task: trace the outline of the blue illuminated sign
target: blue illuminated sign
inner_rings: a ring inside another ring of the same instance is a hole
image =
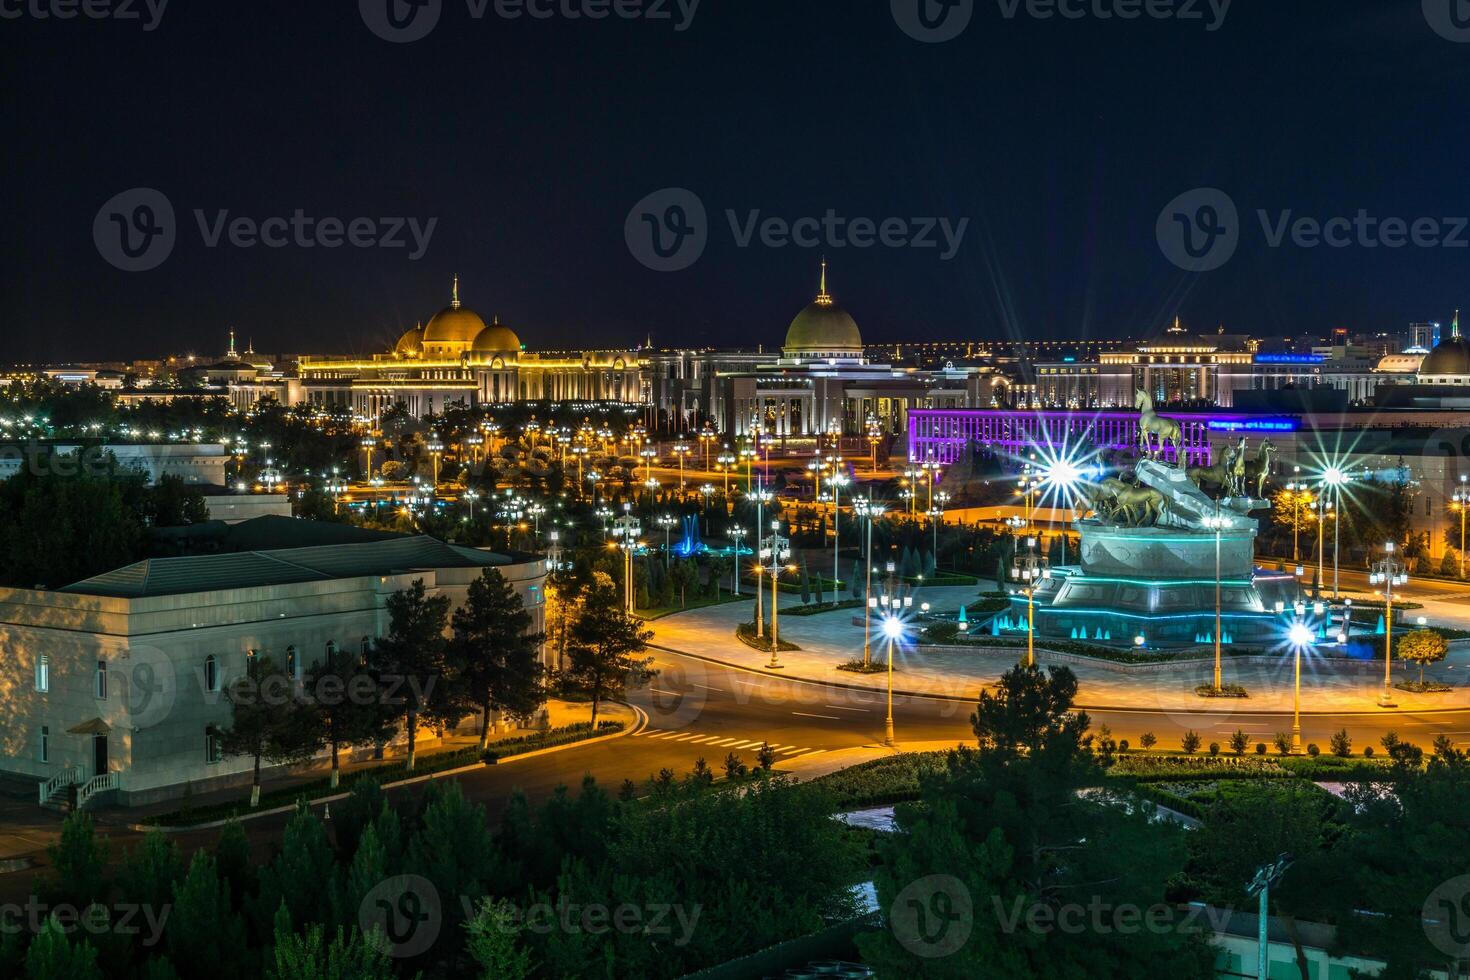
[[[1258,420],[1209,420],[1206,427],[1212,431],[1237,432],[1296,432],[1299,426],[1297,422],[1290,420],[1281,420],[1262,419]]]
[[[1325,360],[1324,355],[1276,353],[1278,354],[1257,354],[1254,362],[1261,364],[1322,364]]]

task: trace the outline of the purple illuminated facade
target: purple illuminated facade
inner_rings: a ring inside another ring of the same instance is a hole
[[[1018,455],[1037,445],[1070,446],[1126,450],[1138,447],[1138,413],[1128,412],[1086,412],[1064,411],[928,409],[908,412],[909,455],[912,460],[934,460],[945,464],[956,462],[967,443],[977,442],[984,446]],[[1210,416],[1161,413],[1180,422],[1187,465],[1209,465],[1211,455],[1209,429],[1246,418],[1242,416]],[[1165,458],[1173,462],[1174,453],[1171,447],[1165,451]]]

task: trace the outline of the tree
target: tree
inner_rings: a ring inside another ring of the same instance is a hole
[[[1243,730],[1238,729],[1230,736],[1229,743],[1230,747],[1236,756],[1240,756],[1244,754],[1249,744],[1249,738]]]
[[[1448,644],[1441,634],[1433,630],[1419,629],[1404,635],[1397,644],[1398,654],[1401,659],[1419,665],[1420,673],[1419,684],[1422,689],[1424,683],[1424,671],[1427,664],[1437,663],[1445,659],[1448,652]]]
[[[486,898],[476,907],[474,917],[467,921],[464,926],[469,935],[467,944],[470,954],[483,970],[482,980],[525,980],[532,975],[532,960],[530,952],[520,946],[519,937],[522,931],[514,905],[507,900]]]
[[[416,735],[420,718],[442,720],[451,712],[442,687],[447,671],[445,634],[451,601],[447,595],[429,596],[423,579],[416,579],[408,589],[396,592],[385,601],[390,623],[388,633],[376,643],[369,662],[380,678],[397,688],[396,703],[389,707],[400,709],[404,717],[408,744],[406,770],[413,771],[416,760]]]
[[[63,903],[82,908],[105,899],[108,885],[105,875],[106,850],[96,836],[92,819],[86,811],[78,810],[69,814],[63,822],[59,841],[46,847],[53,874],[48,886],[53,898],[52,904]]]
[[[363,664],[362,658],[332,645],[324,658],[307,671],[307,690],[312,693],[302,704],[303,722],[307,727],[313,753],[322,747],[329,748],[331,761],[330,786],[335,789],[339,784],[341,750],[360,744],[378,744],[391,738],[395,720],[382,703],[383,685]]]
[[[162,830],[154,829],[147,833],[136,849],[124,849],[118,875],[118,886],[128,901],[146,907],[162,908],[171,902],[176,884],[184,875],[183,861],[178,846]]]
[[[348,930],[339,925],[330,944],[324,942],[322,925],[316,923],[310,924],[303,935],[291,931],[288,917],[278,927],[267,960],[267,977],[271,980],[392,980],[397,976],[387,939],[379,929],[365,934],[355,925]]]
[[[227,687],[226,698],[231,706],[231,726],[219,734],[223,754],[228,757],[249,756],[253,762],[250,807],[259,806],[262,760],[278,764],[300,762],[311,758],[317,745],[310,726],[306,705],[300,698],[295,679],[279,668],[269,656],[259,656],[252,673],[237,678]]]
[[[97,950],[83,939],[72,945],[64,928],[53,915],[47,918],[25,956],[25,980],[102,980],[103,975],[97,965]]]
[[[196,852],[184,877],[175,887],[173,907],[165,930],[171,959],[182,977],[216,980],[222,977],[244,976],[248,973],[244,932],[242,919],[231,910],[227,884],[220,881],[213,856],[202,850]]]
[[[1181,737],[1181,749],[1186,754],[1192,754],[1198,751],[1202,741],[1201,737],[1195,730],[1189,730]]]
[[[1151,732],[1144,732],[1140,738],[1140,745],[1145,750],[1150,750],[1157,742],[1157,736]]]
[[[521,597],[497,570],[488,568],[469,586],[465,603],[453,613],[448,662],[454,681],[451,696],[462,708],[481,712],[479,747],[483,752],[487,747],[492,712],[507,712],[524,718],[535,713],[546,701],[540,652],[546,634],[530,632],[534,621]]]
[[[1206,944],[1178,929],[1057,928],[1083,909],[1150,908],[1164,902],[1166,883],[1184,869],[1184,830],[1165,822],[1154,823],[1154,807],[1103,788],[1103,773],[1092,753],[1085,717],[1072,710],[1076,679],[1059,668],[1049,677],[1034,668],[1016,667],[1001,679],[999,696],[987,700],[973,718],[980,746],[953,751],[942,775],[924,781],[921,806],[898,808],[898,833],[882,836],[874,879],[880,907],[890,910],[887,928],[857,937],[863,961],[883,976],[954,978],[1128,976],[1211,977],[1213,956]],[[956,899],[969,902],[968,937],[953,928]]]
[[[1346,729],[1343,728],[1330,736],[1329,747],[1334,756],[1345,758],[1351,756],[1352,748],[1352,740]]]
[[[658,672],[651,669],[652,658],[636,659],[636,655],[645,651],[654,634],[643,627],[642,621],[627,615],[613,590],[599,589],[591,595],[572,630],[568,679],[592,697],[592,723],[595,729],[600,702],[609,697],[621,697],[627,688],[639,686]]]

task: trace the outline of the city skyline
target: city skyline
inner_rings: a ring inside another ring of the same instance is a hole
[[[1395,329],[1415,319],[1444,319],[1460,299],[1454,169],[1464,138],[1435,122],[1463,115],[1463,64],[1416,4],[1351,3],[1328,19],[1301,7],[1229,8],[1224,22],[1036,18],[980,4],[962,36],[934,45],[910,38],[884,9],[855,14],[838,5],[698,7],[682,31],[676,23],[475,18],[451,3],[442,26],[417,43],[389,44],[348,12],[269,5],[209,16],[169,8],[153,30],[116,21],[19,20],[10,25],[27,40],[10,67],[21,76],[64,62],[72,68],[41,96],[9,102],[4,115],[21,153],[5,192],[14,227],[0,262],[0,321],[11,326],[1,361],[62,362],[84,347],[102,360],[201,346],[198,333],[234,327],[263,350],[371,350],[419,318],[453,272],[474,284],[477,307],[560,348],[678,336],[693,346],[744,347],[752,323],[776,332],[809,286],[819,253],[834,261],[841,291],[873,340],[1147,337],[1177,317],[1256,334]],[[123,273],[97,254],[92,224],[111,197],[141,186],[161,191],[177,214],[177,243],[167,262],[149,272]],[[1215,186],[1238,207],[1240,246],[1223,268],[1186,273],[1161,253],[1155,224],[1176,196]],[[691,267],[656,273],[628,253],[624,226],[642,199],[667,188],[688,188],[706,209],[709,244]],[[382,248],[234,245],[229,221],[292,218],[299,209],[309,220],[370,218]],[[1374,234],[1339,248],[1296,234],[1295,221],[1353,220],[1363,210]],[[1391,219],[1440,221],[1441,247],[1367,245]],[[934,247],[852,246],[852,219],[907,221],[902,240],[932,239]],[[762,221],[823,223],[829,211],[843,223],[808,236],[767,236]],[[1291,58],[1257,61],[1259,37],[1291,39]],[[246,82],[228,93],[198,82],[223,68]],[[726,122],[734,113],[763,119],[756,141]],[[90,95],[124,76],[140,95]],[[626,78],[624,64],[639,65],[639,82],[600,86],[585,79]],[[1425,91],[1426,71],[1446,83]]]

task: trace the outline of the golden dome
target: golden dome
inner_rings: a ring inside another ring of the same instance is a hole
[[[485,327],[475,338],[471,349],[476,352],[495,352],[520,351],[521,345],[518,336],[509,328],[499,323],[496,317],[490,325]]]
[[[458,293],[458,278],[455,277],[451,304],[432,318],[424,329],[422,340],[425,346],[457,346],[463,349],[468,348],[479,334],[486,329],[486,324],[480,316],[462,306]]]
[[[822,264],[821,286],[818,297],[798,314],[788,329],[783,349],[787,355],[827,355],[862,356],[863,344],[857,324],[851,316],[836,303],[826,290],[826,260]]]
[[[423,330],[421,325],[417,325],[404,333],[398,340],[394,348],[394,353],[400,355],[415,355],[422,352]]]

